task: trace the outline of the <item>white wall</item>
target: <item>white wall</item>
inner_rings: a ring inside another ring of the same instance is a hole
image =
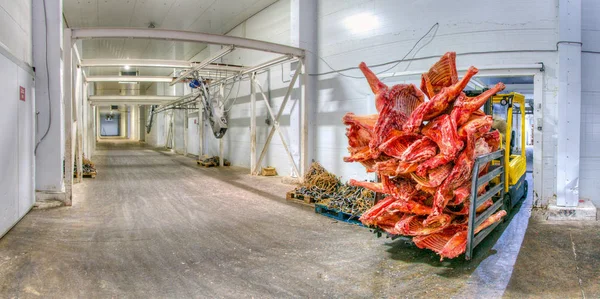
[[[593,0],[582,0],[582,40],[583,44],[582,63],[582,99],[581,132],[580,181],[580,197],[591,199],[600,208],[600,163],[600,86],[598,83],[600,80],[600,37],[598,33],[600,30],[600,2]]]
[[[62,79],[62,32],[63,28],[62,19],[62,1],[58,0],[33,1],[33,38],[34,42],[33,53],[33,64],[36,70],[35,78],[36,82],[36,120],[37,124],[36,131],[36,142],[40,140],[49,127],[48,135],[38,146],[38,155],[36,155],[36,191],[64,192],[65,188],[63,180],[63,162],[65,154],[65,138],[63,106]],[[47,27],[45,20],[45,13],[47,17]],[[47,6],[44,12],[44,2]]]
[[[0,101],[4,106],[0,110],[0,127],[2,131],[0,135],[0,236],[4,235],[15,223],[29,211],[35,201],[34,190],[34,150],[35,144],[34,109],[35,105],[33,72],[30,66],[32,61],[31,45],[32,41],[31,28],[31,1],[1,1],[0,8]],[[25,88],[25,101],[20,101],[20,86]]]
[[[539,183],[535,185],[536,205],[544,205],[555,196],[556,188],[557,62],[556,44],[558,37],[557,1],[537,0],[530,1],[508,0],[499,5],[496,0],[472,1],[442,1],[436,0],[414,1],[374,0],[319,0],[318,6],[318,54],[337,70],[356,66],[362,61],[370,65],[401,59],[422,35],[439,21],[439,27],[430,43],[422,43],[409,56],[410,62],[404,62],[386,72],[425,71],[446,51],[458,52],[457,64],[459,68],[474,65],[481,68],[488,66],[543,63],[545,69],[537,83],[541,86],[540,96],[535,99],[536,104],[543,104],[538,116],[542,118],[539,150],[535,175]],[[315,128],[313,157],[344,180],[370,178],[359,164],[344,163],[342,157],[347,156],[345,128],[341,120],[346,111],[363,114],[375,112],[372,93],[358,69],[343,74],[362,77],[358,79],[344,77],[337,74],[318,76],[318,98],[309,100],[315,106],[316,116],[310,128]],[[277,2],[236,27],[227,34],[291,45],[290,14],[290,0]],[[230,127],[225,137],[225,156],[235,165],[249,167],[250,83],[242,80],[238,99],[229,116]],[[265,91],[270,91],[272,108],[277,112],[290,76],[290,65],[277,66],[257,76]],[[299,143],[298,126],[298,91],[294,91],[281,120],[282,130],[297,160]],[[264,165],[276,166],[281,174],[288,175],[291,168],[277,135],[270,147]],[[271,59],[273,55],[246,50],[232,52],[222,62],[249,65]],[[599,68],[591,66],[599,60],[592,53],[584,54],[589,64],[584,70],[589,75],[584,75],[584,104],[593,105],[594,71]],[[353,31],[345,25],[347,18],[358,14],[368,14],[377,19],[378,26],[366,32]],[[257,140],[259,154],[264,144],[269,128],[264,122],[268,112],[258,96]],[[598,28],[595,19],[598,4],[591,0],[584,0],[587,8],[584,37],[590,40]],[[582,166],[582,196],[594,193],[587,186],[598,186],[583,175],[590,167],[595,175],[592,180],[600,180],[599,167]],[[218,155],[218,142],[207,127],[205,154]],[[201,60],[220,49],[212,45],[197,55],[193,60]],[[396,78],[384,81],[389,84],[418,81],[417,76],[413,78]],[[312,74],[330,71],[329,67],[319,60],[317,70],[311,70]],[[376,73],[388,69],[389,65],[373,69]],[[600,140],[584,140],[599,145]],[[600,155],[592,161],[600,165]],[[593,157],[587,151],[582,158]]]
[[[229,115],[229,128],[224,138],[225,158],[231,161],[234,165],[246,167],[250,167],[250,139],[249,135],[250,117],[250,82],[246,80],[241,82],[239,89],[239,95],[235,105]],[[290,44],[289,19],[290,11],[289,0],[277,2],[234,28],[227,35],[238,36],[284,44]],[[258,80],[266,93],[270,92],[272,109],[277,112],[283,99],[290,78],[289,63],[285,66],[283,79],[280,65],[267,72],[257,75]],[[274,136],[268,155],[264,158],[263,166],[269,165],[276,166],[281,174],[289,174],[291,167],[278,136]],[[222,62],[241,65],[255,65],[273,58],[278,55],[248,50],[237,50],[224,58]],[[298,134],[289,134],[290,115],[297,113],[298,107],[297,103],[298,95],[294,95],[289,101],[280,123],[284,137],[297,157],[299,140]],[[259,154],[267,137],[269,128],[265,122],[268,113],[261,96],[257,96],[257,150]],[[152,131],[146,136],[148,145],[156,146],[164,146],[168,124],[158,119],[165,119],[164,113],[159,113],[154,120]],[[175,110],[166,114],[174,113],[175,137],[175,150],[180,153],[184,153],[184,110]],[[207,121],[204,128],[205,147],[204,153],[210,155],[219,155],[219,142],[214,136]],[[220,46],[209,46],[191,60],[199,61],[220,50]],[[149,94],[173,94],[173,91],[161,91],[161,84],[155,84],[145,92]],[[227,86],[226,95],[230,93],[228,89],[233,88],[230,98],[234,98],[238,93],[238,82],[233,85]],[[182,95],[190,92],[188,86],[179,85],[174,95]],[[188,140],[188,144],[199,145],[199,135],[189,135],[194,138]],[[189,153],[197,154],[197,150]]]
[[[247,79],[243,81],[226,87],[225,95],[229,94],[229,89],[233,88],[230,98],[236,98],[239,83],[239,95],[234,106],[229,113],[229,128],[224,137],[224,152],[225,158],[231,161],[233,165],[246,167],[250,167],[250,83]],[[284,44],[290,44],[290,0],[283,0],[275,3],[234,28],[227,35],[236,36]],[[286,63],[283,67],[279,66],[274,67],[256,77],[266,93],[270,93],[270,103],[275,115],[279,109],[287,88],[290,77],[290,64]],[[298,105],[299,93],[294,93],[290,99],[280,121],[282,133],[298,163],[299,152],[298,113]],[[291,165],[278,136],[274,136],[262,166],[275,166],[281,175],[289,175],[291,171]],[[236,50],[223,59],[224,63],[250,66],[259,64],[276,57],[277,55],[257,51],[245,50]],[[257,94],[257,156],[263,148],[270,128],[265,122],[268,114],[267,109],[261,96]],[[206,121],[205,132],[205,154],[212,155],[219,155],[219,142],[214,136]],[[192,60],[201,60],[220,50],[219,46],[209,46]],[[197,140],[190,141],[197,145]]]
[[[0,46],[8,51],[18,59],[28,64],[33,65],[32,48],[32,0],[4,0],[0,2]]]
[[[544,63],[545,67],[543,92],[544,114],[543,167],[543,186],[540,199],[550,199],[556,191],[555,150],[556,99],[557,81],[556,69],[557,13],[556,4],[545,0],[527,1],[511,0],[503,1],[501,5],[495,0],[475,1],[396,1],[392,0],[364,1],[321,0],[319,4],[319,54],[336,69],[358,66],[362,60],[371,65],[402,58],[419,38],[435,23],[439,21],[439,28],[433,40],[416,54],[412,53],[409,57],[425,58],[408,63],[404,62],[388,72],[417,71],[426,70],[436,61],[437,57],[448,51],[458,52],[457,67],[472,65],[483,67],[490,65]],[[347,112],[362,114],[374,111],[372,94],[365,80],[348,78],[337,75],[320,76],[315,156],[327,169],[346,178],[368,178],[362,166],[342,162],[341,157],[347,155],[345,131],[340,119]],[[357,14],[369,14],[378,20],[380,26],[365,32],[354,32],[345,25],[347,18]],[[331,71],[326,65],[319,61],[319,72]],[[344,74],[361,77],[360,71],[351,71]],[[374,68],[375,72],[385,71],[389,66]],[[386,80],[389,85],[397,82]]]

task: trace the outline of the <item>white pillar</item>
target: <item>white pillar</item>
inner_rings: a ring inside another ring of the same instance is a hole
[[[63,171],[64,143],[63,108],[61,96],[62,80],[61,72],[62,26],[62,0],[46,0],[46,13],[44,13],[44,6],[42,1],[32,1],[33,63],[36,69],[35,78],[35,106],[37,117],[36,144],[41,139],[50,124],[49,130],[45,138],[37,147],[35,161],[35,174],[36,190],[40,191],[59,192],[64,192]],[[47,15],[47,22],[44,20]],[[48,68],[46,68],[46,59]]]
[[[250,169],[252,175],[257,175],[256,162],[256,141],[257,143],[256,136],[256,99],[255,80],[254,82],[255,76],[254,72],[251,76],[250,87],[251,85],[250,96],[251,101],[250,130],[250,143],[251,141],[250,150]]]
[[[184,131],[183,136],[184,146],[183,144],[184,150],[184,156],[187,156],[188,152],[188,130],[189,132],[188,123],[189,112],[187,106],[185,106],[184,109],[183,125]]]
[[[558,111],[557,170],[557,206],[572,207],[577,206],[579,200],[577,187],[579,179],[580,147],[581,87],[581,0],[559,0],[559,38],[558,47],[559,75]]]
[[[311,162],[314,158],[315,125],[315,118],[316,112],[315,105],[317,97],[317,78],[307,75],[310,73],[316,73],[318,67],[316,54],[318,50],[317,44],[318,40],[318,0],[291,0],[291,45],[307,50],[303,62],[303,74],[301,78],[300,105],[300,116],[299,129],[295,129],[294,126],[298,126],[298,118],[291,122],[291,131],[300,135],[299,154],[300,152],[300,171],[302,176],[308,169]],[[291,147],[294,148],[294,140],[291,138]],[[291,119],[296,118],[292,116]]]
[[[101,129],[100,114],[100,110],[98,106],[96,106],[95,113],[95,119],[96,137],[96,141],[100,141],[99,140],[102,135],[101,134]]]
[[[64,115],[65,152],[64,157],[65,176],[64,180],[65,190],[65,204],[70,206],[72,203],[72,188],[73,180],[74,158],[74,145],[77,139],[73,140],[73,112],[74,108],[73,101],[73,77],[72,70],[73,66],[72,55],[72,50],[73,44],[71,38],[71,29],[64,29],[63,40],[63,91]]]
[[[138,141],[139,139],[138,135],[139,131],[138,127],[139,121],[138,110],[138,106],[134,104],[129,106],[128,121],[129,125],[128,132],[129,134],[128,138],[133,141]]]
[[[219,166],[222,167],[224,166],[224,139],[223,141],[224,136],[219,139]],[[221,99],[223,100],[225,96],[224,89],[224,84],[221,84],[219,88],[219,94]],[[256,162],[256,155],[254,152],[254,159]]]
[[[119,107],[120,115],[119,134],[121,138],[126,138],[127,134],[127,125],[128,113],[128,109],[127,105],[120,105]]]
[[[199,158],[201,159],[204,154],[204,137],[205,123],[204,110],[202,102],[201,97],[198,97],[198,101],[199,125],[199,131],[198,129],[199,137]]]

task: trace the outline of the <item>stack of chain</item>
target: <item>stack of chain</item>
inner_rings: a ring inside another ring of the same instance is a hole
[[[95,164],[90,160],[84,157],[83,159],[82,172],[85,173],[95,173],[96,171]]]
[[[314,162],[305,176],[303,185],[295,190],[295,192],[301,194],[313,197],[316,203],[325,205],[330,209],[338,210],[356,217],[360,217],[363,213],[374,205],[375,199],[375,192],[359,187],[342,184],[340,180],[334,175],[326,170],[318,162]]]

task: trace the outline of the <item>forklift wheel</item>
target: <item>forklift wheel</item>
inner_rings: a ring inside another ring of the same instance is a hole
[[[510,214],[512,208],[512,204],[510,194],[506,193],[503,200],[503,208],[507,213],[507,215]],[[503,217],[504,221],[509,217]]]
[[[524,193],[522,198],[524,199],[522,200],[526,200],[528,195],[528,182],[526,179],[524,182]]]

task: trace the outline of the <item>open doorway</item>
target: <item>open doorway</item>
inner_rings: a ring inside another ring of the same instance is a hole
[[[475,85],[479,88],[490,88],[499,82],[503,82],[507,88],[501,92],[503,94],[518,93],[524,96],[524,109],[521,108],[519,103],[515,103],[512,112],[512,122],[510,148],[510,153],[518,153],[522,151],[522,147],[525,147],[526,165],[526,173],[533,173],[534,132],[534,124],[535,120],[534,115],[534,76],[515,76],[507,77],[498,76],[494,77],[477,77],[472,80],[472,85]],[[495,119],[507,119],[508,106],[495,103],[491,106]]]
[[[109,110],[100,112],[100,137],[113,137],[120,136],[122,129],[120,125],[121,121],[121,114],[118,109],[118,106],[111,106]]]

